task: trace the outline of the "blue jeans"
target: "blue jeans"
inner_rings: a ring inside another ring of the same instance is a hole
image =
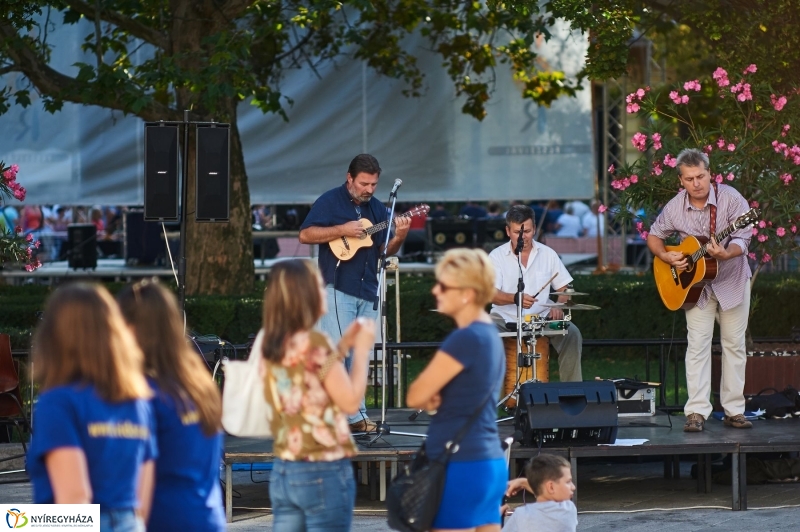
[[[105,510],[101,509],[100,518],[100,528],[101,532],[145,532],[145,526],[140,517],[138,517],[133,509],[117,509]]]
[[[276,458],[271,472],[269,491],[274,517],[273,530],[284,532],[305,531],[350,531],[355,498],[356,487],[352,465],[348,458],[331,462],[302,462],[286,461]]]
[[[329,335],[335,344],[339,341],[341,335],[356,318],[361,317],[377,320],[379,311],[373,309],[373,303],[344,293],[340,291],[334,291],[333,286],[329,284],[326,288],[327,304],[327,313],[321,317],[317,325],[318,329]],[[358,414],[348,417],[349,423],[355,423],[367,417],[364,399],[362,397]],[[352,363],[352,356],[348,356],[345,360],[345,365],[349,373]],[[372,355],[370,351],[370,359]]]

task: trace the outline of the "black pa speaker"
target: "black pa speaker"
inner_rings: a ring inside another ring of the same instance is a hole
[[[67,247],[68,267],[74,269],[82,268],[85,269],[95,269],[97,266],[97,227],[93,224],[72,224],[67,226]]]
[[[434,251],[444,251],[453,248],[464,247],[471,248],[476,245],[475,221],[471,219],[450,219],[428,218],[427,225],[430,249]]]
[[[179,215],[178,207],[179,203],[179,165],[178,127],[161,125],[157,123],[147,123],[145,129],[145,142],[144,219],[152,221],[177,220]]]
[[[485,237],[484,248],[487,252],[492,250],[504,243],[508,242],[510,240],[506,232],[506,222],[504,218],[489,218],[484,221],[484,233]]]
[[[225,222],[229,220],[229,211],[230,181],[229,176],[230,146],[230,129],[228,124],[215,124],[207,126],[198,126],[196,143],[197,147],[196,158],[196,204],[195,217],[196,221],[217,222]]]
[[[582,382],[554,382],[550,383],[530,382],[523,384],[520,389],[519,408],[515,418],[515,429],[523,434],[522,445],[545,446],[564,446],[609,444],[615,442],[618,428],[617,391],[613,381],[584,381]]]

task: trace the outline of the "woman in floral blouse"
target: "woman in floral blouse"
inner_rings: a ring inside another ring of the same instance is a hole
[[[272,270],[263,305],[263,353],[266,363],[264,394],[268,405],[274,410],[271,421],[275,459],[270,481],[270,493],[276,530],[299,530],[316,529],[349,531],[355,499],[355,481],[350,459],[356,453],[346,416],[357,411],[366,388],[368,355],[374,343],[375,329],[373,321],[361,319],[349,325],[336,348],[322,332],[311,329],[327,310],[323,281],[315,265],[308,260],[289,260],[277,263]],[[353,363],[349,375],[342,361],[348,350],[353,350]]]

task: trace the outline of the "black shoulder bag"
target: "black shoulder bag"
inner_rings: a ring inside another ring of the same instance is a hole
[[[439,508],[444,488],[447,464],[451,456],[458,451],[460,442],[491,398],[494,391],[494,383],[489,393],[456,436],[445,445],[445,453],[437,459],[432,460],[428,457],[424,442],[416,454],[410,465],[401,470],[391,484],[387,492],[386,502],[388,513],[388,523],[390,528],[404,532],[422,532],[429,531]]]

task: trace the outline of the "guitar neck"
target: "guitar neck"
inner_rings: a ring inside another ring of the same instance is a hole
[[[389,220],[381,222],[370,227],[365,231],[367,235],[370,235],[387,228],[389,224]],[[409,212],[398,215],[395,218],[409,217],[413,216],[413,213]]]
[[[715,235],[715,241],[719,242],[723,240],[729,236],[732,232],[736,230],[736,224],[731,224],[723,230]],[[692,256],[692,260],[696,262],[702,258],[707,254],[707,244],[703,244]]]

